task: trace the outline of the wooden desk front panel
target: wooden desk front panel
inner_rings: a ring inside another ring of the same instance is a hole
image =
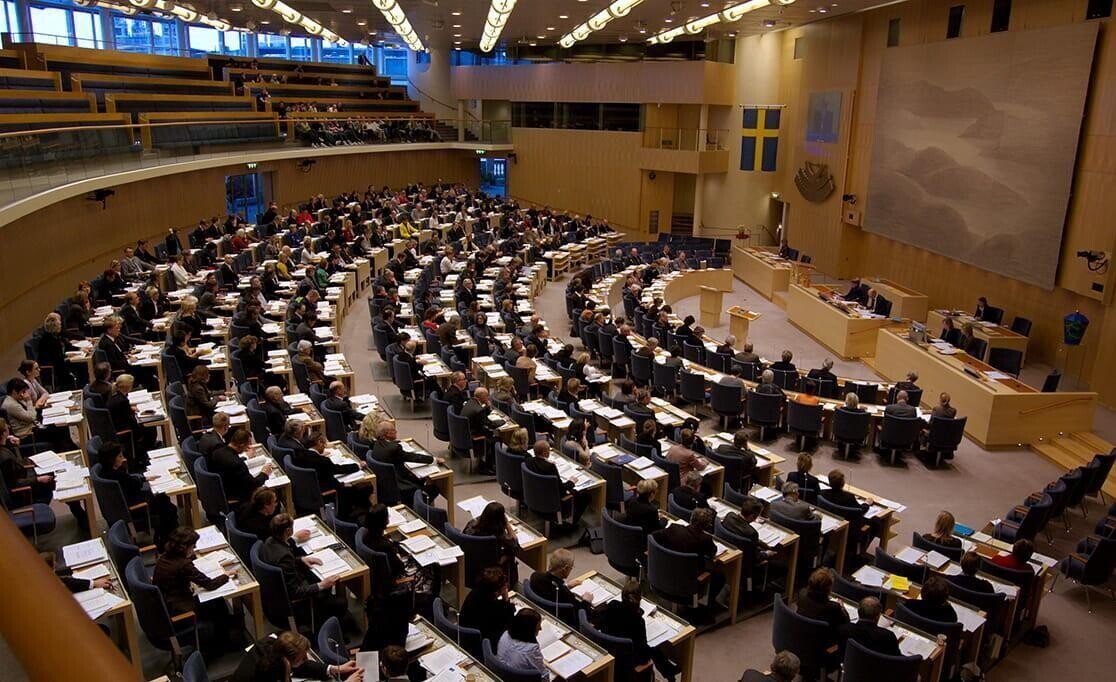
[[[775,292],[787,290],[790,282],[791,272],[790,267],[773,267],[746,248],[734,247],[732,268],[734,276],[747,284],[769,300],[773,298]]]
[[[924,294],[903,287],[897,283],[888,280],[873,279],[865,281],[868,286],[876,289],[879,294],[893,303],[891,316],[920,321],[927,319],[928,309],[928,297]]]
[[[789,320],[794,324],[845,359],[871,356],[876,353],[876,339],[878,330],[886,320],[852,317],[817,297],[817,291],[793,284],[788,291],[786,312]]]

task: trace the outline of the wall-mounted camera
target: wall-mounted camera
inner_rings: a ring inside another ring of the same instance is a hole
[[[1076,253],[1077,257],[1086,259],[1087,268],[1092,272],[1099,273],[1103,273],[1107,271],[1109,264],[1109,259],[1107,254],[1101,251],[1085,250],[1081,250]]]
[[[857,194],[842,194],[842,201],[852,205],[855,205],[857,202]]]

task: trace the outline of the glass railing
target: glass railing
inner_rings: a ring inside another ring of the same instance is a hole
[[[643,130],[642,141],[643,147],[659,149],[688,151],[715,151],[727,149],[728,130],[711,128],[659,127],[648,127]]]
[[[406,115],[365,117],[328,113],[296,113],[281,119],[272,113],[228,112],[207,120],[153,122],[141,115],[141,123],[126,123],[128,114],[58,116],[56,121],[0,124],[0,207],[67,184],[118,173],[205,159],[220,159],[229,163],[253,161],[261,151],[278,149],[352,147],[366,145],[403,145],[458,141],[458,121],[433,120],[430,116]],[[510,121],[471,121],[465,123],[465,143],[500,144],[510,141]]]

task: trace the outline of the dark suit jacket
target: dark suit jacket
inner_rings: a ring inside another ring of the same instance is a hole
[[[823,498],[832,503],[841,506],[853,508],[859,508],[866,512],[871,505],[859,502],[853,494],[845,490],[840,490],[828,489],[819,492],[819,497]]]
[[[688,525],[674,524],[655,532],[654,536],[659,543],[666,548],[677,552],[697,554],[710,561],[715,557],[716,549],[712,536],[704,532],[695,531]]]
[[[897,403],[886,406],[884,411],[885,415],[889,415],[897,417],[912,418],[917,416],[917,411],[915,407],[910,405]]]
[[[221,476],[225,493],[229,498],[244,501],[248,500],[254,491],[266,481],[266,477],[262,472],[256,476],[251,475],[245,462],[236,452],[226,445],[214,449],[207,462],[210,471]]]
[[[128,370],[129,365],[126,353],[129,343],[121,336],[114,340],[106,334],[101,336],[97,344],[97,349],[103,351],[106,355],[107,360],[111,366],[113,371],[124,371]]]
[[[975,592],[992,593],[995,591],[991,582],[983,578],[961,574],[962,575],[949,576],[948,580],[952,583],[964,589]]]
[[[494,598],[483,590],[472,590],[465,598],[459,614],[459,622],[461,626],[480,630],[483,637],[497,642],[501,635],[506,631],[512,617],[515,613],[515,607],[508,601]]]
[[[126,395],[114,392],[108,398],[106,402],[106,408],[108,409],[113,426],[117,431],[128,430],[136,430],[139,426],[129,401]],[[127,439],[127,435],[122,438]]]
[[[960,330],[956,328],[948,330],[943,330],[940,335],[940,338],[953,346],[960,347],[962,343],[962,334]]]
[[[164,554],[157,560],[151,582],[161,589],[169,612],[173,615],[194,610],[195,603],[190,587],[193,583],[203,589],[214,589],[228,583],[229,577],[224,575],[211,579],[195,567],[192,559],[171,557]]]
[[[264,653],[271,644],[272,638],[267,637],[257,641],[254,647],[244,655],[229,682],[287,682],[289,678],[280,658],[278,665],[268,666],[264,663],[265,655]],[[324,680],[328,679],[328,665],[312,660],[308,660],[300,666],[292,671],[293,676],[307,679]]]
[[[212,453],[216,448],[226,444],[225,439],[215,432],[211,430],[204,433],[196,439],[197,443],[197,449],[200,454],[208,460]]]
[[[700,491],[695,491],[685,486],[680,485],[672,490],[670,494],[674,499],[675,503],[691,511],[697,508],[704,508],[708,507],[707,496]]]
[[[622,522],[626,524],[641,527],[646,535],[665,527],[665,521],[660,518],[658,505],[653,501],[644,501],[637,496],[625,504],[625,512]]]
[[[839,629],[842,637],[848,640],[853,640],[870,650],[880,654],[895,656],[901,655],[896,635],[892,632],[877,625],[863,620],[859,620],[854,623],[847,623]]]
[[[728,514],[721,522],[724,529],[732,533],[746,538],[750,540],[755,544],[759,545],[759,537],[757,529],[749,523],[737,512],[733,511]]]
[[[817,620],[825,621],[830,627],[828,644],[837,641],[840,628],[849,622],[848,614],[842,605],[829,599],[815,597],[808,589],[804,588],[799,593],[799,597],[797,605],[797,611],[800,615]]]
[[[452,406],[457,408],[459,414],[464,404],[469,397],[467,392],[453,385],[444,391],[443,398],[446,401]]]
[[[288,595],[292,601],[313,596],[319,594],[318,580],[311,570],[303,564],[300,558],[305,554],[290,542],[285,543],[273,537],[269,537],[263,544],[260,550],[260,558],[264,561],[280,568],[287,588]]]
[[[619,600],[614,600],[601,605],[592,619],[600,630],[612,636],[632,640],[636,652],[642,660],[632,662],[636,664],[645,662],[650,653],[647,642],[646,625],[640,606],[627,604]]]
[[[565,581],[545,571],[535,571],[529,578],[531,589],[541,598],[561,604],[581,607],[585,606],[584,601],[568,587]]]
[[[393,466],[398,480],[414,482],[418,480],[405,465],[406,462],[429,464],[434,461],[431,456],[419,453],[414,453],[404,450],[400,442],[383,439],[376,439],[371,452],[373,459]]]
[[[282,433],[289,414],[293,414],[295,410],[282,400],[280,406],[267,401],[260,401],[260,406],[266,414],[269,432],[277,436]]]
[[[941,605],[933,605],[920,599],[904,601],[904,603],[911,611],[925,618],[936,621],[949,623],[958,622],[957,613],[953,606],[947,602]]]
[[[471,432],[473,436],[482,436],[489,437],[491,434],[491,428],[487,420],[488,416],[491,412],[491,408],[483,405],[475,399],[472,398],[465,402],[460,411],[461,416],[466,418],[469,422]]]
[[[326,398],[323,402],[322,406],[341,413],[347,427],[351,429],[360,423],[363,418],[361,414],[354,409],[348,398],[331,397]]]
[[[848,292],[842,297],[848,301],[854,301],[862,303],[867,299],[869,287],[862,283],[861,284],[852,286]]]
[[[716,449],[716,454],[726,457],[735,457],[741,460],[740,467],[741,479],[746,478],[750,479],[754,474],[757,463],[756,455],[747,449],[741,449],[729,444],[723,444]],[[738,487],[741,481],[730,481],[734,487]]]

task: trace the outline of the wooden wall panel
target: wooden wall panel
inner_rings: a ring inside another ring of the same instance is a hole
[[[225,175],[248,172],[242,164],[221,167],[118,185],[103,211],[100,203],[78,197],[62,201],[0,227],[0,321],[0,349],[10,349],[21,341],[61,299],[70,294],[78,281],[95,277],[123,248],[139,239],[160,240],[168,227],[189,228],[202,218],[225,214]],[[363,190],[367,184],[397,186],[411,182],[457,181],[475,185],[479,180],[476,158],[471,152],[442,150],[320,157],[310,173],[299,172],[296,160],[260,163],[256,172],[272,172],[274,197],[282,206],[295,205],[316,193],[334,194],[351,189]]]

